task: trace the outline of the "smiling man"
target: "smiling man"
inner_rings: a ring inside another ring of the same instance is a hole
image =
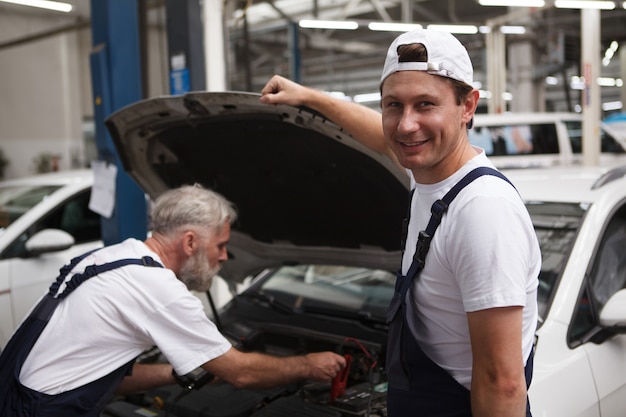
[[[473,86],[473,68],[467,51],[457,39],[449,33],[417,29],[398,36],[388,50],[381,79],[381,114],[358,104],[335,99],[323,93],[275,76],[263,87],[261,101],[268,104],[304,105],[324,114],[374,151],[388,155],[406,170],[411,179],[412,197],[402,265],[388,317],[390,327],[386,368],[389,379],[388,402],[389,416],[531,416],[526,392],[532,375],[533,341],[537,318],[536,294],[541,261],[539,246],[529,215],[514,187],[493,167],[482,149],[470,146],[467,135],[478,103],[479,93]],[[439,215],[431,218],[431,210]]]

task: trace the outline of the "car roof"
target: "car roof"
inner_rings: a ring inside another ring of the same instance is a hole
[[[589,167],[574,166],[570,167],[502,170],[504,174],[509,178],[516,187],[525,201],[558,202],[585,203],[593,203],[609,194],[613,194],[618,198],[626,197],[626,166],[606,167],[595,166]]]
[[[579,121],[582,120],[581,114],[564,112],[518,112],[514,113],[486,114],[476,114],[474,118],[474,125],[476,126],[494,124],[511,123],[515,124],[522,123],[540,123],[553,122],[561,120],[575,120]]]
[[[57,185],[61,186],[73,184],[91,184],[93,181],[93,172],[89,169],[78,169],[76,170],[60,171],[56,172],[33,175],[4,180],[0,182],[0,186],[36,185]]]

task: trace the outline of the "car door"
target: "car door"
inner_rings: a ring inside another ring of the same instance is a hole
[[[610,217],[595,255],[592,267],[584,285],[568,335],[570,344],[580,344],[587,354],[598,396],[600,413],[604,417],[624,416],[623,400],[626,396],[626,334],[611,336],[599,330],[598,319],[600,312],[611,296],[620,290],[626,288],[626,203]]]
[[[89,210],[90,187],[68,198],[35,221],[8,246],[0,255],[0,269],[8,278],[11,323],[7,324],[7,316],[3,316],[2,332],[0,336],[0,346],[4,346],[11,334],[35,303],[47,290],[49,286],[56,277],[60,268],[72,258],[93,248],[102,246],[99,215]],[[60,229],[70,234],[74,238],[75,244],[68,249],[40,254],[35,256],[29,255],[25,245],[29,238],[43,229]],[[2,300],[2,308],[7,309],[6,294]]]

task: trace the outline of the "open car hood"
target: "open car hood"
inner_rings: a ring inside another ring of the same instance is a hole
[[[409,183],[406,174],[387,157],[370,151],[325,117],[308,109],[282,105],[267,105],[260,103],[258,94],[233,92],[217,93],[199,92],[184,95],[149,99],[128,106],[111,115],[106,122],[125,170],[152,199],[166,190],[185,184],[199,183],[222,194],[236,205],[239,217],[233,226],[229,251],[231,260],[226,262],[220,275],[229,280],[240,280],[267,267],[292,263],[331,263],[394,270],[400,265],[401,220],[405,217]]]

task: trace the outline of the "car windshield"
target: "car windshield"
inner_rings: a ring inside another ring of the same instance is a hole
[[[280,267],[273,271],[268,279],[263,282],[259,290],[269,298],[275,305],[291,311],[322,312],[344,316],[349,315],[364,317],[383,322],[385,317],[385,312],[393,293],[395,282],[395,274],[389,271],[355,267],[332,265],[298,265]],[[542,267],[539,279],[538,297],[539,323],[543,321],[560,275],[564,267],[583,217],[588,207],[580,204],[562,203],[542,203],[530,202],[527,206],[535,227],[542,253]]]
[[[54,185],[24,185],[22,186],[6,186],[0,187],[0,234],[12,223],[40,202],[61,187]]]
[[[260,289],[263,293],[272,295],[277,302],[295,311],[300,310],[311,312],[356,316],[380,321],[384,320],[386,308],[393,294],[395,279],[395,274],[388,271],[356,267],[333,265],[299,265],[295,266],[284,266],[276,269],[268,280],[264,281]]]
[[[589,207],[585,204],[567,203],[547,203],[529,202],[527,207],[532,219],[541,249],[542,257],[542,267],[539,277],[538,300],[538,310],[540,324],[547,312],[559,278],[568,258],[584,216]]]

